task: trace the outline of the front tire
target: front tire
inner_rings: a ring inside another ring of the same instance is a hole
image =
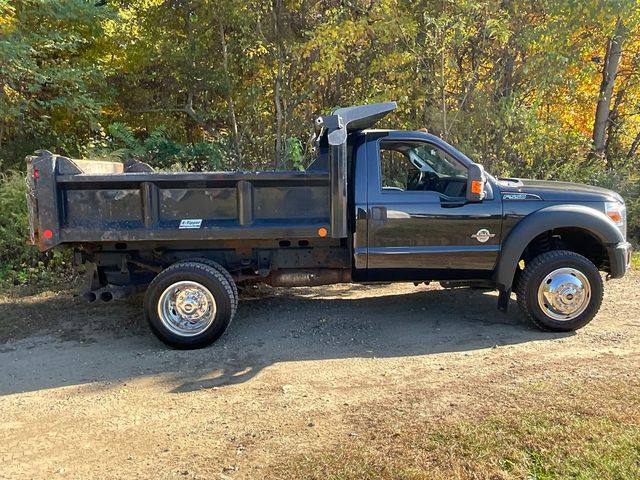
[[[519,306],[529,321],[542,330],[563,332],[576,330],[588,324],[597,313],[601,305],[603,296],[603,283],[599,271],[593,263],[583,256],[571,251],[557,250],[544,253],[527,262],[518,282],[516,294]]]
[[[222,335],[230,323],[235,313],[235,295],[227,277],[216,268],[203,263],[186,261],[174,264],[158,274],[148,287],[144,301],[144,313],[152,331],[162,342],[176,349],[195,349],[208,346]]]

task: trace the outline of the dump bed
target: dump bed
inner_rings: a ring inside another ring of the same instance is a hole
[[[157,172],[123,173],[119,163],[76,161],[44,151],[28,158],[33,240],[44,250],[63,243],[241,239],[306,238],[330,233],[330,178],[328,172],[161,173]]]
[[[316,120],[319,136],[329,150],[327,170],[299,172],[216,172],[196,173],[126,172],[120,162],[74,160],[42,150],[27,158],[31,231],[31,241],[44,250],[66,243],[206,241],[211,240],[282,239],[311,238],[317,235],[343,239],[348,236],[347,207],[347,144],[348,132],[368,128],[396,107],[394,102],[343,108]]]

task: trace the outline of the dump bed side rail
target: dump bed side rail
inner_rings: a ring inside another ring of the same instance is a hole
[[[42,251],[63,243],[121,242],[154,241],[163,242],[181,240],[196,241],[219,240],[311,238],[328,234],[330,226],[330,181],[328,172],[150,173],[113,173],[85,174],[73,160],[41,151],[37,156],[28,158],[32,198],[35,240]]]

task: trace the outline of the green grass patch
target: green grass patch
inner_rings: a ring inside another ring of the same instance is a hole
[[[391,479],[527,479],[538,480],[565,479],[600,480],[604,479],[633,480],[640,478],[640,428],[637,415],[629,412],[640,411],[637,389],[621,383],[603,388],[581,390],[580,398],[573,397],[558,408],[542,403],[540,407],[511,412],[491,412],[475,421],[429,423],[407,420],[404,425],[383,420],[374,431],[367,432],[369,439],[342,443],[333,449],[311,456],[296,458],[277,471],[277,476],[286,474],[288,478],[323,479],[364,479],[368,478]],[[626,402],[626,413],[617,411],[616,406],[621,399]],[[546,391],[545,396],[554,395],[554,391]],[[602,402],[606,404],[602,410],[597,405]]]
[[[640,252],[634,252],[632,253],[631,262],[631,267],[634,269],[640,269]]]

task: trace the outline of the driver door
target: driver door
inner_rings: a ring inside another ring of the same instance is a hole
[[[421,140],[383,137],[368,144],[368,188],[367,235],[368,241],[367,268],[370,273],[385,270],[395,270],[397,277],[424,278],[480,278],[488,275],[494,268],[500,248],[502,204],[490,194],[482,202],[470,203],[465,200],[467,168],[449,152],[437,145]]]

